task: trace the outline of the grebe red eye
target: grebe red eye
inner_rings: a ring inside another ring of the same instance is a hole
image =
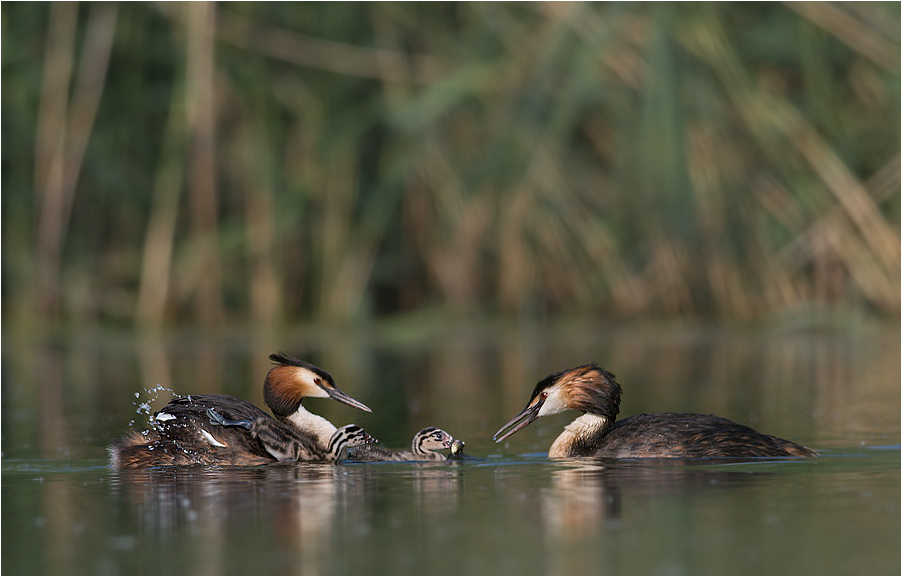
[[[318,377],[315,377],[314,379],[314,383],[318,386],[322,386],[322,379]]]
[[[548,393],[544,391],[543,392],[539,394],[542,401],[546,400],[548,396]]]

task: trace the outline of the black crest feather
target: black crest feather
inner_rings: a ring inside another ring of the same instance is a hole
[[[300,367],[307,369],[315,373],[331,386],[335,386],[334,380],[328,372],[308,362],[289,355],[280,351],[269,355],[269,360],[278,365],[284,365]]]

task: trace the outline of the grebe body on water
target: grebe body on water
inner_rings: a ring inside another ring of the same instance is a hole
[[[552,415],[571,409],[585,413],[565,427],[564,431],[549,448],[549,458],[596,457],[627,458],[737,458],[760,457],[809,457],[818,455],[813,450],[790,441],[762,433],[724,418],[711,415],[672,413],[643,414],[616,421],[620,403],[621,387],[614,379],[614,375],[593,364],[587,364],[549,375],[537,384],[526,407],[495,434],[494,439],[499,443],[540,417]]]
[[[264,384],[264,400],[273,412],[275,418],[249,402],[229,395],[213,394],[178,396],[154,415],[152,428],[145,433],[132,431],[113,443],[109,448],[112,466],[116,468],[135,468],[162,465],[230,465],[257,465],[283,460],[313,460],[328,459],[337,429],[331,422],[306,410],[300,402],[307,397],[331,398],[353,407],[369,411],[368,407],[336,388],[333,379],[329,373],[311,364],[278,352],[269,357],[277,365],[268,372]],[[252,423],[254,427],[234,425]]]
[[[340,459],[345,449],[368,444],[376,441],[365,430],[353,424],[337,428],[325,450],[301,437],[296,438],[296,442],[286,454],[293,458],[287,459],[279,459],[265,454],[265,450],[252,444],[247,447],[234,447],[213,445],[212,449],[184,443],[174,439],[166,439],[152,433],[146,435],[133,431],[126,435],[123,439],[133,441],[125,443],[112,457],[112,467],[122,469],[144,468],[162,466],[187,466],[210,465],[254,466],[289,460],[296,461],[317,460],[336,461]]]
[[[350,448],[348,452],[348,460],[372,462],[385,461],[446,461],[446,455],[434,451],[451,448],[454,440],[448,433],[435,427],[427,427],[416,433],[412,441],[411,450],[395,451],[372,444]]]

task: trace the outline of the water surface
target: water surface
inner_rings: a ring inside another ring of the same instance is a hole
[[[878,574],[900,572],[899,336],[897,330],[667,328],[534,327],[509,330],[455,327],[439,334],[413,335],[389,331],[360,334],[170,335],[159,340],[97,335],[27,341],[3,338],[2,573],[73,573],[520,574],[615,573],[775,573]],[[282,349],[330,369],[340,388],[375,409],[372,415],[322,400],[308,406],[337,423],[357,422],[389,446],[403,448],[417,429],[434,424],[467,441],[468,461],[436,463],[299,463],[250,468],[163,468],[140,471],[111,471],[106,467],[105,445],[131,422],[147,423],[143,403],[156,410],[169,398],[166,391],[148,392],[159,385],[181,393],[226,392],[263,404],[260,390],[269,352]],[[616,374],[624,389],[623,415],[666,410],[712,412],[819,449],[820,458],[729,462],[547,460],[546,448],[575,413],[540,420],[499,445],[490,436],[524,406],[535,382],[549,372],[595,360]]]

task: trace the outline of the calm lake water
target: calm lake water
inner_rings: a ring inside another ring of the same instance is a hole
[[[900,328],[858,324],[850,327],[798,325],[760,327],[530,325],[523,327],[453,326],[427,331],[398,324],[360,330],[225,334],[177,333],[154,339],[103,333],[41,339],[5,333],[2,342],[2,573],[7,574],[238,574],[588,574],[619,573],[778,574],[900,574]],[[341,389],[375,409],[371,415],[323,399],[306,405],[339,425],[355,421],[390,447],[403,448],[424,425],[440,426],[465,442],[470,459],[458,462],[347,464],[299,463],[250,468],[189,468],[113,471],[107,467],[105,445],[132,424],[147,424],[146,406],[159,410],[172,390],[181,393],[225,392],[263,405],[261,383],[276,349],[303,357],[331,371]],[[593,360],[615,373],[624,389],[622,416],[659,410],[714,413],[818,449],[823,455],[812,459],[711,462],[547,460],[547,448],[574,413],[542,419],[498,445],[490,436],[524,406],[535,383],[548,373]]]

